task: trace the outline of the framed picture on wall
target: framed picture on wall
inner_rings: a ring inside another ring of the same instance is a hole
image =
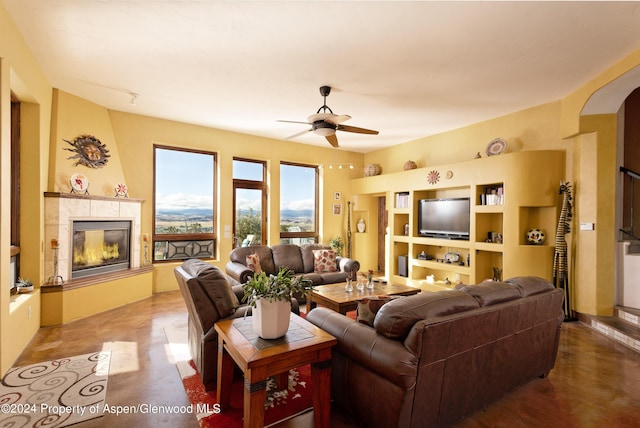
[[[342,215],[342,204],[333,204],[333,215]]]
[[[334,200],[341,200],[341,192],[337,191],[335,192],[334,193]]]

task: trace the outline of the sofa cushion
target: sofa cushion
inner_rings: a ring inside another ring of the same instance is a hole
[[[381,295],[379,296],[366,297],[357,301],[356,316],[356,320],[373,328],[373,323],[376,315],[381,308],[387,303],[391,301],[394,297]]]
[[[256,273],[261,273],[262,271],[259,255],[257,254],[250,254],[246,256],[246,266],[250,269]]]
[[[510,284],[517,286],[520,290],[522,297],[526,297],[550,291],[556,288],[551,282],[539,277],[529,276],[522,276],[518,277],[511,278],[505,281]]]
[[[225,318],[234,313],[239,306],[239,301],[232,289],[223,272],[218,268],[198,259],[188,259],[182,265],[183,269],[190,275],[196,278],[199,284],[212,302],[221,318]]]
[[[460,290],[469,294],[474,297],[481,307],[488,306],[521,298],[521,293],[519,288],[514,285],[502,282],[488,281],[480,284],[463,286]]]
[[[331,249],[331,247],[326,245],[320,244],[301,244],[300,247],[300,251],[302,256],[304,273],[314,272],[314,258],[313,251],[323,249]]]
[[[382,307],[377,314],[374,321],[374,327],[381,335],[393,339],[401,340],[405,338],[415,323],[421,320],[438,317],[479,308],[479,304],[473,297],[466,293],[458,290],[445,290],[437,292],[423,292],[415,295],[395,299]]]
[[[322,249],[318,250],[313,250],[314,260],[314,272],[337,272],[336,255],[334,251],[329,249]]]
[[[301,252],[299,246],[294,244],[283,244],[281,245],[275,245],[271,247],[272,251],[274,264],[279,268],[285,267],[296,273],[303,273],[304,271]]]
[[[246,257],[251,254],[257,254],[260,260],[261,269],[268,274],[276,274],[277,272],[273,261],[273,257],[271,247],[263,245],[258,245],[254,246],[234,248],[230,253],[229,257],[231,262],[236,262],[246,266]]]

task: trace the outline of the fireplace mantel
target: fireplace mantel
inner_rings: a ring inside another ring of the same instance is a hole
[[[53,192],[44,192],[45,198],[64,198],[75,199],[111,201],[141,203],[145,200],[142,199],[117,197],[101,196],[86,194],[67,193]]]

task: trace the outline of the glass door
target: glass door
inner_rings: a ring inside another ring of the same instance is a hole
[[[235,240],[234,245],[236,247],[255,245],[259,245],[263,243],[263,200],[264,198],[262,189],[255,189],[239,187],[234,186],[234,236]]]
[[[233,200],[234,216],[233,220],[234,228],[234,247],[266,244],[266,205],[267,196],[266,175],[266,162],[248,159],[233,158]]]

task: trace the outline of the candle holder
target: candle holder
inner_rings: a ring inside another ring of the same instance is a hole
[[[64,283],[64,279],[59,273],[58,269],[59,251],[59,247],[60,249],[59,243],[57,239],[51,239],[51,247],[54,251],[53,266],[53,274],[47,281],[46,285],[60,285]]]
[[[144,259],[143,263],[144,265],[148,265],[151,263],[149,257],[149,237],[148,233],[143,235],[144,249]]]

